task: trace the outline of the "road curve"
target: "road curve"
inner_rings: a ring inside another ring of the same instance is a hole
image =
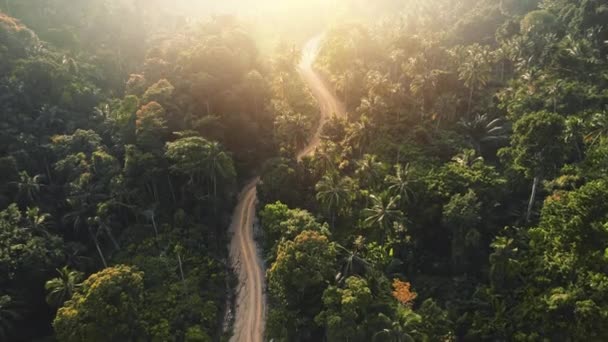
[[[263,263],[254,238],[253,224],[255,219],[255,207],[257,199],[256,187],[259,181],[259,176],[248,183],[243,189],[239,196],[237,205],[233,214],[230,231],[233,235],[230,247],[230,256],[233,267],[238,274],[239,284],[237,292],[235,320],[231,342],[262,342],[264,338],[264,330],[266,314],[265,280]],[[321,110],[321,117],[314,134],[307,146],[297,154],[298,162],[303,157],[314,152],[321,140],[321,131],[331,114],[344,115],[344,108],[313,69],[313,64],[316,59],[322,39],[321,35],[310,40],[303,49],[302,60],[298,67],[298,71],[311,90],[318,102]]]
[[[332,115],[345,116],[346,112],[343,105],[330,90],[317,72],[313,69],[313,65],[318,55],[323,35],[319,35],[308,42],[303,49],[301,62],[298,66],[298,70],[301,76],[308,86],[318,102],[321,112],[320,119],[316,130],[314,134],[311,138],[307,146],[300,151],[297,155],[298,162],[305,156],[312,154],[321,142],[321,137],[322,129],[328,120]]]

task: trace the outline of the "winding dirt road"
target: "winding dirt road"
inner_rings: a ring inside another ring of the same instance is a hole
[[[256,187],[259,181],[259,176],[247,184],[242,191],[233,215],[230,230],[233,235],[230,247],[230,255],[234,269],[238,272],[239,286],[237,291],[235,320],[231,342],[263,342],[266,311],[265,280],[263,262],[254,238],[255,205],[257,200]],[[318,102],[321,109],[321,117],[317,128],[308,145],[299,152],[297,156],[298,161],[306,155],[312,154],[321,141],[321,131],[331,114],[344,115],[344,108],[313,69],[313,65],[318,53],[322,37],[321,35],[310,40],[303,49],[302,60],[298,67],[298,71],[311,90]]]

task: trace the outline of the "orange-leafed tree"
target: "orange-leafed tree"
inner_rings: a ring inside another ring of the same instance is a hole
[[[411,306],[416,298],[417,294],[411,290],[411,285],[409,282],[405,282],[398,279],[394,279],[392,284],[393,288],[392,296],[396,299],[402,304],[406,306]]]

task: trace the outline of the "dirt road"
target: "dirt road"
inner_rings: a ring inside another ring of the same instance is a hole
[[[265,280],[263,263],[254,238],[253,225],[255,218],[255,206],[257,198],[256,187],[260,178],[256,178],[246,185],[239,196],[239,200],[233,216],[230,230],[233,235],[230,248],[230,255],[234,269],[238,272],[239,284],[237,292],[235,320],[231,342],[262,342],[264,337],[264,330],[266,311]],[[314,135],[307,146],[297,155],[298,160],[307,155],[311,154],[319,144],[322,129],[330,115],[334,113],[338,115],[344,115],[344,109],[340,103],[326,86],[317,73],[313,70],[312,66],[317,56],[322,36],[318,36],[308,42],[303,50],[302,60],[298,67],[298,71],[318,101],[321,109],[321,118]]]

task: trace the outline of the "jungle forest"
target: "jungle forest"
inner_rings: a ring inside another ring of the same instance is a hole
[[[0,342],[403,342],[518,341],[608,342],[608,1],[602,0],[82,0],[0,0]]]

